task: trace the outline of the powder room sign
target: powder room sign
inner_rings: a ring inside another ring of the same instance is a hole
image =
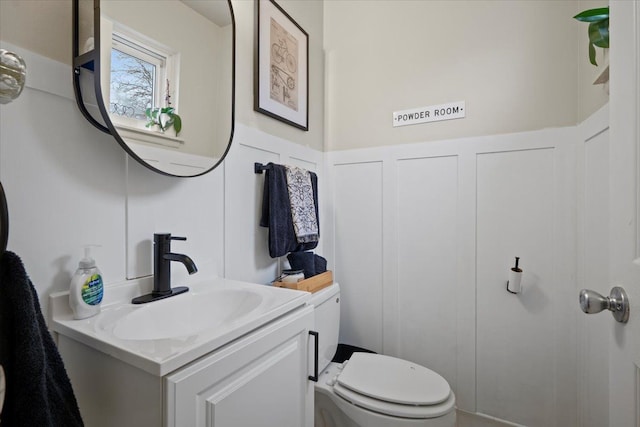
[[[423,123],[464,118],[465,116],[465,101],[461,101],[450,103],[423,107],[395,112],[393,114],[393,126],[396,127]]]

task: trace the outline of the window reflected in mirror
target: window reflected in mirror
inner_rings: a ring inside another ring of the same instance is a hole
[[[221,161],[228,150],[233,132],[234,74],[234,56],[235,32],[231,3],[225,0],[174,1],[164,0],[111,0],[97,2],[96,14],[99,24],[96,28],[97,51],[76,59],[76,76],[95,72],[92,61],[96,60],[95,78],[99,109],[109,133],[137,160],[154,170],[175,176],[197,176],[210,170]],[[80,32],[77,45],[90,45],[95,38]],[[91,107],[80,93],[79,99],[88,111]],[[76,31],[83,25],[76,22]],[[87,0],[78,0],[82,6]]]
[[[127,46],[123,46],[122,50],[112,47],[111,60],[111,74],[109,107],[110,113],[123,118],[129,118],[141,121],[145,120],[145,112],[147,108],[152,108],[159,104],[158,95],[159,82],[157,69],[162,67],[165,58],[152,56],[151,59],[155,64],[142,58],[149,56],[144,52],[133,47],[133,52],[125,52]]]
[[[103,93],[113,124],[126,131],[138,131],[147,133],[164,132],[173,128],[173,132],[163,136],[177,138],[182,126],[181,118],[176,125],[176,117],[180,117],[178,111],[178,91],[180,67],[179,54],[159,41],[128,28],[117,22],[105,19],[105,28],[112,28],[110,38],[103,47],[110,50],[109,64],[103,64],[103,69],[109,69],[109,90]],[[167,142],[156,141],[161,145]]]

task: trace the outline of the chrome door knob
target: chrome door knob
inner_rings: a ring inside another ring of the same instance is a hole
[[[629,302],[626,292],[620,287],[614,287],[608,297],[602,295],[594,291],[586,289],[581,290],[579,298],[580,304],[582,311],[588,314],[598,313],[606,309],[611,311],[613,316],[618,322],[625,323],[628,321],[629,313]]]
[[[611,302],[609,297],[606,297],[597,292],[587,289],[583,289],[580,293],[580,304],[582,311],[588,314],[592,314],[600,312],[611,307]]]

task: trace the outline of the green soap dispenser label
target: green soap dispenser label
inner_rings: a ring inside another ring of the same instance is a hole
[[[101,275],[95,274],[87,278],[81,289],[81,296],[83,301],[89,305],[98,305],[102,301],[103,295],[103,283]]]

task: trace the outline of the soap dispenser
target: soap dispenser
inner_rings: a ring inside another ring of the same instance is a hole
[[[74,314],[74,319],[84,319],[95,315],[99,313],[104,291],[102,275],[96,265],[95,261],[91,256],[91,247],[87,245],[84,249],[84,258],[80,260],[79,265],[71,281],[69,295],[70,305]]]

